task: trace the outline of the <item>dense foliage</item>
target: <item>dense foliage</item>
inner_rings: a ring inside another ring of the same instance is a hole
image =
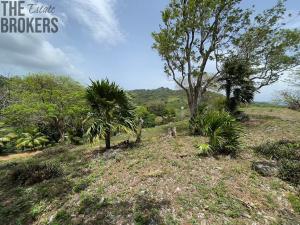
[[[300,64],[299,46],[300,44],[300,31],[296,29],[287,29],[282,24],[282,20],[287,16],[285,6],[283,1],[279,1],[277,5],[256,15],[253,9],[242,9],[240,4],[242,0],[227,0],[229,1],[217,0],[206,1],[200,0],[189,0],[185,1],[175,0],[171,0],[169,4],[162,13],[162,23],[159,28],[159,31],[153,33],[154,42],[153,47],[159,54],[164,62],[165,72],[185,92],[190,110],[191,117],[195,116],[199,105],[202,104],[203,96],[206,92],[220,76],[220,67],[225,57],[231,54],[238,55],[247,60],[253,70],[251,74],[250,80],[254,83],[256,90],[277,81],[284,71],[294,68]],[[216,72],[212,74],[208,74],[207,67],[209,61],[214,61],[216,66]]]
[[[1,112],[4,122],[9,126],[13,127],[21,133],[24,132],[31,132],[36,129],[48,137],[51,142],[63,141],[68,132],[72,132],[77,131],[77,135],[82,136],[84,132],[81,121],[85,118],[88,108],[84,96],[84,88],[77,82],[68,77],[62,76],[57,76],[49,74],[32,74],[24,77],[17,77],[17,76],[9,78],[7,82],[7,87],[10,91],[9,100],[5,100],[8,102]]]
[[[135,126],[134,122],[135,118],[134,112],[134,108],[127,93],[116,84],[105,79],[100,81],[92,81],[92,84],[87,88],[86,93],[86,97],[91,107],[91,112],[89,115],[89,117],[92,121],[87,133],[91,141],[101,138],[105,137],[106,147],[108,149],[111,147],[110,140],[113,133],[122,131],[129,132],[134,130]]]
[[[47,137],[41,133],[35,130],[29,133],[22,133],[20,138],[16,141],[16,147],[24,150],[26,149],[30,149],[32,150],[41,148],[46,146],[46,145],[49,141]]]

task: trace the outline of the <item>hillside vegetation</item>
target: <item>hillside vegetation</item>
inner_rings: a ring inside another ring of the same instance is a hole
[[[300,64],[300,29],[291,29],[283,20],[295,21],[299,15],[290,12],[282,1],[267,9],[245,8],[241,0],[184,0],[171,0],[161,14],[161,23],[152,34],[153,48],[161,58],[165,74],[179,90],[165,89],[127,91],[109,78],[93,80],[86,86],[67,76],[48,73],[33,73],[23,76],[0,76],[0,225],[148,225],[235,224],[300,225],[300,133],[299,74],[296,70]],[[297,90],[279,93],[286,107],[273,106],[269,104],[252,104],[257,94],[265,87],[278,81],[288,72],[295,75],[290,82]],[[147,74],[136,65],[133,77]],[[119,65],[113,62],[107,65]]]
[[[236,159],[232,159],[228,156],[223,156],[204,158],[199,156],[196,146],[207,142],[206,137],[190,136],[185,121],[146,129],[142,132],[142,142],[138,145],[119,145],[108,151],[103,151],[104,142],[99,143],[102,147],[91,145],[74,146],[70,145],[62,145],[50,148],[33,156],[0,162],[0,224],[129,224],[290,224],[298,224],[300,220],[300,197],[295,186],[276,177],[263,177],[251,169],[252,161],[263,160],[264,156],[253,153],[255,148],[269,141],[273,143],[284,139],[292,141],[299,141],[300,133],[300,112],[282,108],[252,106],[243,110],[250,115],[250,120],[241,125],[247,131],[242,138],[243,150]],[[48,165],[49,169],[43,176],[48,178],[41,182],[33,179],[25,181],[16,178],[23,172],[22,168],[30,166],[31,170],[35,171],[35,164]],[[178,134],[176,138],[167,137],[167,128],[176,125]],[[112,139],[113,146],[132,136],[118,135]],[[54,170],[52,165],[58,165]]]
[[[167,88],[161,87],[161,88],[149,90],[143,89],[133,90],[129,91],[129,93],[132,97],[134,101],[137,105],[141,105],[150,106],[154,104],[162,103],[165,104],[166,108],[170,108],[174,109],[178,112],[183,106],[186,110],[188,107],[187,99],[186,97],[186,93],[182,90],[174,90]],[[222,98],[222,95],[212,92],[207,92],[204,100],[208,103],[210,103],[214,101],[219,98]]]

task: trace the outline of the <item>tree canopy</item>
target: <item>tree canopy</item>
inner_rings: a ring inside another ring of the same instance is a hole
[[[264,86],[277,81],[282,72],[293,68],[299,64],[299,51],[300,35],[299,30],[294,30],[286,29],[281,25],[281,21],[285,16],[285,10],[284,3],[280,2],[272,8],[261,13],[255,15],[253,9],[242,9],[240,6],[241,0],[213,0],[209,1],[203,0],[172,0],[162,13],[162,23],[158,32],[153,33],[154,42],[153,48],[157,50],[164,62],[166,74],[172,78],[179,87],[183,89],[186,93],[191,114],[191,116],[195,115],[198,107],[202,100],[202,96],[219,77],[222,63],[227,57],[233,53],[240,55],[247,59],[251,62],[251,66],[255,69],[250,79],[254,82],[257,90]],[[208,63],[215,63],[215,73],[210,74],[207,68]]]
[[[30,131],[37,128],[46,135],[53,141],[58,141],[64,138],[68,130],[81,129],[80,120],[83,120],[88,111],[88,107],[85,107],[86,103],[84,96],[84,87],[77,82],[68,77],[62,76],[57,76],[50,74],[30,74],[30,75],[22,77],[15,76],[8,79],[7,87],[10,91],[9,103],[2,111],[3,116],[6,123],[16,128],[22,132]]]

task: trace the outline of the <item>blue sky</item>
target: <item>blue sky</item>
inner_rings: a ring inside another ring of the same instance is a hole
[[[144,88],[148,89],[157,88],[161,86],[175,88],[174,83],[166,77],[163,71],[163,63],[157,53],[151,48],[152,44],[151,32],[157,30],[161,21],[160,12],[168,4],[168,0],[63,0],[59,1],[45,0],[38,3],[51,4],[57,8],[55,14],[60,20],[60,29],[58,33],[45,35],[37,34],[0,34],[0,41],[1,73],[6,75],[19,74],[26,74],[32,72],[51,72],[68,75],[85,84],[89,84],[89,78],[94,79],[108,78],[115,81],[126,89],[137,89]],[[278,90],[286,88],[284,83],[278,83],[264,89],[257,95],[256,100],[261,101],[270,101],[275,97]],[[275,4],[277,0],[242,0],[244,7],[255,5],[257,9],[262,10]],[[300,0],[287,0],[287,9],[294,12],[300,12]],[[296,21],[291,25],[298,28],[300,24]],[[208,71],[214,68],[208,66]]]

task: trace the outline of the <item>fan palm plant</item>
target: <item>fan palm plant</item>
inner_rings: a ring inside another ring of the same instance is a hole
[[[204,120],[204,134],[209,137],[209,144],[212,150],[215,152],[223,154],[229,154],[235,156],[240,147],[240,143],[239,138],[242,131],[241,127],[238,124],[234,118],[228,113],[224,111],[211,111],[206,114]]]
[[[92,143],[95,139],[103,138],[105,139],[106,149],[110,149],[111,147],[110,140],[111,142],[111,134],[117,132],[130,132],[135,129],[133,107],[131,103],[130,99],[126,92],[113,82],[109,82],[107,79],[99,81],[92,81],[92,84],[87,88],[87,92],[86,96],[92,110],[88,117],[88,120],[91,119],[91,125],[88,130],[87,135]]]
[[[39,132],[36,132],[36,130],[32,131],[34,132],[28,133],[22,133],[22,137],[17,140],[17,143],[16,147],[19,148],[25,149],[28,148],[32,150],[38,148],[45,146],[45,144],[49,142],[48,138],[46,136]]]
[[[255,89],[254,84],[249,78],[253,71],[248,61],[237,57],[228,58],[224,63],[222,70],[221,77],[219,78],[220,88],[221,89],[225,90],[226,96],[226,105],[227,109],[231,114],[235,114],[237,110],[240,103],[249,103],[253,102]]]

